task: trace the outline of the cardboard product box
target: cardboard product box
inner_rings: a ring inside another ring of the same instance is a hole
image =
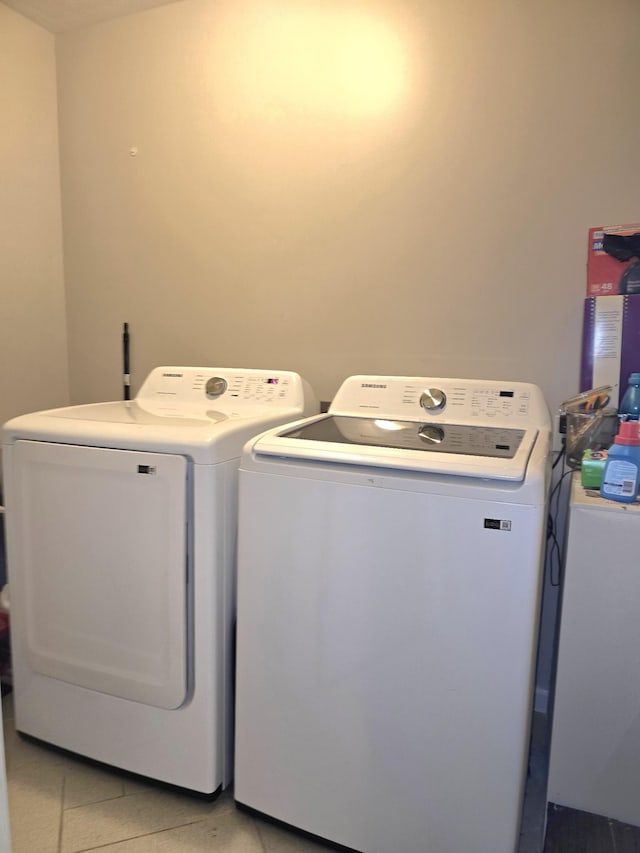
[[[610,405],[616,407],[627,386],[629,375],[634,372],[640,372],[640,294],[591,297],[585,299],[584,308],[580,384],[580,392],[605,385],[612,385]]]
[[[584,453],[581,466],[581,483],[584,488],[589,489],[595,489],[599,490],[601,486],[605,467],[608,456],[608,450],[595,450],[587,449]]]
[[[587,296],[620,295],[640,293],[640,223],[633,224],[595,227],[589,229],[587,273]]]

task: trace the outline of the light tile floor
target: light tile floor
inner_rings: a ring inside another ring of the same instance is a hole
[[[107,853],[304,853],[324,853],[333,848],[288,831],[237,809],[230,793],[225,792],[212,802],[176,792],[44,746],[20,736],[15,732],[12,697],[9,693],[2,701],[13,853],[80,853],[97,850]],[[519,853],[539,853],[543,846],[546,776],[546,724],[542,716],[536,721]]]
[[[106,853],[239,853],[326,853],[327,847],[253,817],[237,809],[230,794],[225,792],[212,803],[134,779],[115,770],[96,766],[20,737],[14,727],[12,698],[10,693],[2,701],[13,853],[79,853],[96,850]]]

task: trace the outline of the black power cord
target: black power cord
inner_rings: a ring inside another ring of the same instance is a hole
[[[573,473],[573,469],[566,466],[566,438],[562,438],[562,447],[552,465],[552,471],[560,464],[560,473],[556,482],[551,491],[549,499],[549,510],[547,522],[547,559],[549,567],[549,581],[551,586],[556,587],[560,586],[563,561],[563,554],[558,535],[558,519],[560,507],[560,500],[565,479]],[[561,432],[563,432],[561,423]]]

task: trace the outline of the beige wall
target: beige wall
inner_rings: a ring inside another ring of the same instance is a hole
[[[0,3],[0,110],[2,125],[0,143],[0,423],[17,414],[36,409],[66,404],[68,400],[68,381],[63,273],[54,40],[53,36]]]
[[[638,221],[640,214],[640,119],[636,108],[639,59],[640,6],[632,0],[540,2],[491,0],[187,0],[56,37],[68,336],[72,401],[83,402],[121,396],[121,323],[131,324],[134,392],[150,368],[162,363],[284,367],[303,372],[323,399],[330,399],[345,376],[358,371],[523,379],[540,383],[552,408],[577,389],[588,226]],[[0,5],[0,94],[9,134],[0,134],[5,189],[0,204],[2,308],[3,416],[65,402],[65,355],[56,153],[53,38]]]
[[[327,400],[345,376],[358,371],[510,378],[538,382],[553,407],[577,389],[588,226],[637,220],[640,215],[639,120],[635,107],[640,69],[640,6],[628,0],[519,3],[502,0],[370,0],[186,0],[127,18],[62,35],[57,39],[65,251],[72,395],[75,402],[120,396],[120,333],[123,320],[131,323],[134,392],[150,368],[161,363],[273,366],[299,370]]]

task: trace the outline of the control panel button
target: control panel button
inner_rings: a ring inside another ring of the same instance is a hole
[[[446,394],[442,390],[435,388],[428,388],[423,391],[420,398],[420,404],[425,411],[432,412],[443,410],[446,404]]]
[[[224,393],[227,388],[227,381],[221,377],[211,377],[207,382],[205,387],[206,395],[209,399],[214,399],[219,397]]]

